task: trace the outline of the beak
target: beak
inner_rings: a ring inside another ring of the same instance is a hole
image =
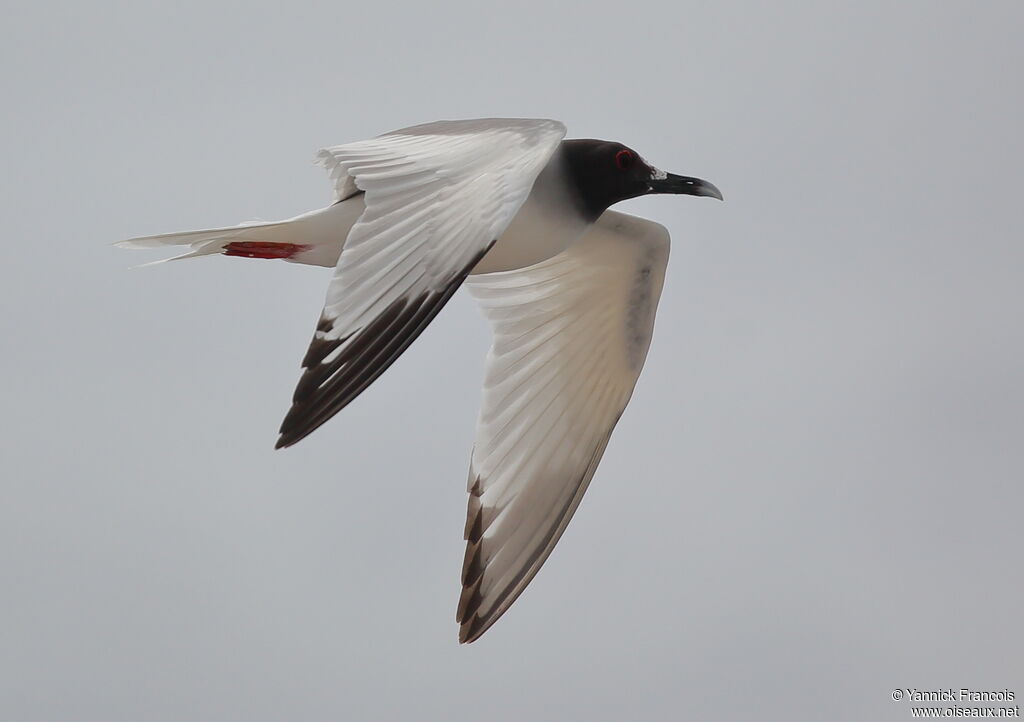
[[[710,182],[697,178],[658,172],[648,182],[651,193],[662,194],[682,194],[711,197],[720,200],[725,200],[718,188]]]

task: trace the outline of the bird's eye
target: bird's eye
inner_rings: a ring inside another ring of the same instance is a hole
[[[616,153],[615,158],[616,166],[621,170],[626,170],[635,162],[635,156],[630,150],[621,150]]]

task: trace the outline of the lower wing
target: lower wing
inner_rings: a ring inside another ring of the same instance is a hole
[[[466,282],[493,326],[494,341],[487,360],[483,399],[469,477],[469,502],[465,536],[467,543],[462,576],[463,589],[457,612],[461,643],[476,640],[506,611],[539,570],[567,526],[596,469],[614,427],[629,400],[646,357],[668,256],[669,238],[664,226],[608,210],[577,244],[552,259],[524,269],[472,277]]]

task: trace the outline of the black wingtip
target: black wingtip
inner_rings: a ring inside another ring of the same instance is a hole
[[[276,449],[296,443],[322,425],[356,398],[393,363],[420,334],[447,303],[472,269],[494,244],[492,240],[462,269],[450,277],[443,288],[404,295],[395,299],[371,321],[356,329],[348,329],[338,338],[329,338],[335,331],[332,320],[322,314],[315,334],[303,363],[304,371],[296,387],[291,408],[286,415],[279,430],[280,435]]]
[[[286,417],[278,431],[279,436],[275,444],[275,450],[290,447],[294,445],[306,437],[313,430],[319,426],[319,424],[310,428],[300,428],[294,422],[290,412]]]
[[[475,615],[461,623],[459,633],[459,644],[471,644],[480,638],[483,634],[490,627],[490,623],[486,623],[479,617]]]

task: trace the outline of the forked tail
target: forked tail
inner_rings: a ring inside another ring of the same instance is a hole
[[[334,267],[348,232],[364,208],[360,197],[284,221],[247,223],[236,226],[145,236],[118,242],[116,246],[129,249],[149,249],[178,246],[187,248],[186,253],[153,263],[218,254],[235,257],[287,260],[291,262]]]

